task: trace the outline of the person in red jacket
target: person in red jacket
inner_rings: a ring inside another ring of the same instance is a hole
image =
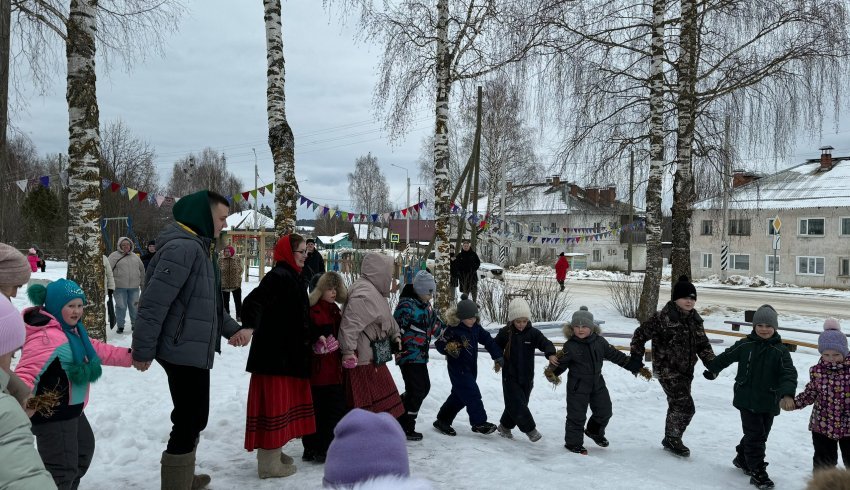
[[[557,261],[555,265],[556,277],[556,281],[559,283],[561,292],[565,290],[565,285],[564,285],[567,273],[570,267],[568,260],[565,256],[564,252],[561,252]]]
[[[302,460],[324,463],[328,449],[334,437],[334,428],[346,413],[347,407],[342,376],[342,364],[338,341],[341,313],[338,303],[344,304],[347,299],[347,290],[342,276],[336,272],[326,272],[320,276],[309,296],[310,304],[310,331],[309,335],[313,353],[310,381],[316,424],[316,432],[302,437],[304,449]]]

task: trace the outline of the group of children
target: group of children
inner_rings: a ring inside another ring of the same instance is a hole
[[[531,322],[529,303],[517,297],[508,306],[508,322],[493,339],[478,321],[478,306],[466,296],[441,318],[430,302],[436,285],[430,273],[421,270],[402,293],[394,314],[402,335],[402,348],[394,357],[401,370],[405,389],[402,398],[405,410],[398,420],[408,440],[421,440],[424,436],[415,430],[418,412],[431,387],[427,369],[429,345],[434,338],[437,351],[445,355],[452,389],[432,424],[442,434],[456,436],[452,423],[461,409],[467,408],[472,431],[512,439],[515,427],[534,442],[542,439],[528,405],[534,382],[535,351],[541,351],[549,362],[544,374],[551,383],[560,384],[560,374],[568,370],[565,449],[585,455],[584,435],[603,448],[609,444],[604,432],[612,414],[611,400],[601,370],[605,359],[637,375],[651,376],[641,362],[644,342],[653,341],[653,369],[669,400],[663,447],[682,457],[690,454],[680,439],[695,410],[689,392],[697,357],[706,365],[705,377],[710,380],[733,363],[738,362],[733,404],[741,413],[743,435],[732,463],[750,477],[750,483],[762,489],[774,486],[766,472],[765,447],[774,417],[782,410],[794,410],[814,405],[809,427],[814,442],[814,469],[835,467],[840,446],[845,467],[850,465],[850,364],[847,340],[836,319],[827,319],[817,345],[822,359],[810,369],[811,379],[804,391],[796,396],[797,372],[778,332],[778,313],[767,304],[755,311],[753,332],[715,357],[695,308],[696,290],[685,277],[674,285],[671,301],[635,331],[629,356],[619,351],[604,339],[592,313],[584,306],[574,313],[564,329],[565,341],[560,351]],[[34,414],[32,421],[40,456],[59,488],[75,488],[88,468],[94,449],[94,435],[83,413],[90,385],[101,376],[101,364],[129,367],[132,360],[129,349],[111,346],[89,338],[81,319],[86,297],[78,285],[62,278],[45,286],[33,285],[26,291],[35,306],[22,313],[27,330],[23,353],[15,371],[36,397],[52,392],[60,396],[52,411]],[[303,439],[305,460],[324,462],[336,427],[346,412],[339,348],[340,304],[347,298],[344,280],[334,271],[321,276],[310,295],[313,354],[311,380],[317,432]],[[478,346],[482,344],[501,374],[505,406],[498,425],[489,422],[476,381]]]

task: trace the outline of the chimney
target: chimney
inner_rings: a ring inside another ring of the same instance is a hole
[[[560,176],[558,175],[553,175],[551,181],[552,186],[555,187],[559,186],[560,184]]]
[[[614,206],[616,199],[616,186],[611,184],[609,184],[607,188],[606,204],[607,204],[612,207]]]
[[[510,180],[509,179],[506,183],[506,191],[509,193],[511,193],[513,188],[513,182]]]
[[[831,152],[834,148],[831,146],[824,146],[820,148],[821,152],[820,159],[820,171],[826,171],[830,170],[833,166],[833,162]]]
[[[579,193],[579,188],[576,184],[570,183],[569,186],[569,195],[574,198],[577,198]]]
[[[585,188],[585,197],[587,201],[597,206],[599,205],[600,189],[598,188]]]
[[[758,178],[756,174],[746,171],[742,169],[734,169],[733,172],[733,176],[732,187],[733,189],[750,183]]]

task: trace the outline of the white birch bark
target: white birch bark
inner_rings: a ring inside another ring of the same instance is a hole
[[[450,185],[448,174],[450,156],[448,138],[449,99],[452,81],[450,76],[451,56],[448,44],[448,25],[449,9],[448,0],[437,0],[437,35],[435,68],[436,72],[435,139],[434,143],[435,207],[436,220],[435,227],[435,268],[434,273],[438,288],[435,301],[440,311],[445,311],[452,305],[453,297],[450,284],[449,241],[449,222],[451,214]]]
[[[105,341],[104,274],[102,259],[104,249],[100,227],[101,218],[99,161],[100,157],[99,112],[96,91],[95,57],[96,51],[95,35],[97,27],[97,0],[71,0],[67,28],[67,88],[66,95],[69,113],[69,175],[68,278],[80,284],[87,297],[89,306],[85,311],[84,323],[91,337]]]
[[[664,92],[663,66],[664,54],[664,26],[665,0],[653,0],[652,9],[652,27],[650,53],[650,73],[649,77],[650,93],[649,107],[650,111],[650,149],[649,154],[650,166],[646,194],[646,224],[647,244],[646,271],[638,311],[638,320],[645,321],[655,312],[658,303],[662,266],[661,236],[662,226],[661,198],[664,158],[664,102],[663,98]]]
[[[295,176],[294,145],[294,136],[286,118],[285,105],[285,61],[283,51],[281,7],[280,0],[263,0],[267,51],[267,107],[269,130],[269,145],[273,156],[275,179],[275,230],[280,235],[294,231],[296,222],[296,212],[298,187]]]

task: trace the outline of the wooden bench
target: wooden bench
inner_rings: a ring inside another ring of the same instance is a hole
[[[809,348],[816,349],[818,348],[817,344],[807,342],[792,340],[783,339],[783,344],[788,348],[790,352],[796,352],[798,346],[808,347]],[[748,336],[743,333],[722,331],[722,330],[705,329],[705,332],[718,335],[723,335],[736,337],[743,338]]]

